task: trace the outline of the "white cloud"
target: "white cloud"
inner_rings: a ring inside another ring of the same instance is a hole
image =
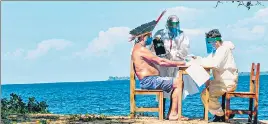
[[[176,15],[179,19],[181,23],[181,28],[188,26],[191,26],[196,25],[196,21],[195,21],[201,14],[202,16],[203,10],[181,6],[178,6],[176,7],[165,9],[167,10],[165,14],[161,19],[155,28],[154,32],[155,31],[157,31],[157,30],[165,28],[166,22],[169,16],[172,15]],[[161,11],[160,13],[159,11],[159,15],[163,12]]]
[[[24,51],[24,49],[20,49],[22,48],[16,50],[12,53],[15,57],[19,57],[23,55]]]
[[[268,23],[268,8],[263,8],[265,9],[261,9],[255,13],[255,16],[253,18],[257,20],[261,21],[265,23]]]
[[[61,39],[52,39],[48,40],[45,40],[41,42],[38,44],[36,49],[28,51],[27,56],[24,58],[29,59],[34,59],[41,56],[45,55],[49,50],[54,49],[58,50],[62,50],[67,47],[71,45],[72,43],[69,41],[68,41]]]
[[[247,41],[251,41],[262,40],[260,39],[264,38],[265,34],[265,26],[257,25],[255,25],[255,26],[251,28],[245,27],[238,27],[231,29],[229,33],[230,33],[231,37],[234,38],[241,40]]]
[[[179,7],[168,8],[164,18],[165,20],[169,17],[167,16],[173,15],[177,15],[179,18],[181,22],[191,21],[195,19],[196,17],[193,15],[198,15],[202,13],[202,10],[199,10],[195,8],[190,8],[182,6],[177,6]]]
[[[81,51],[74,53],[77,56],[89,56],[93,55],[96,56],[100,56],[104,55],[106,56],[110,54],[114,51],[115,47],[120,46],[124,43],[126,43],[130,45],[132,45],[131,43],[127,42],[130,36],[129,34],[130,28],[126,27],[112,27],[105,31],[100,31],[98,37],[95,38],[91,41],[89,43],[87,48]],[[196,17],[193,15],[198,15],[203,12],[202,11],[194,8],[190,8],[182,6],[177,6],[179,7],[168,8],[166,13],[165,14],[162,18],[154,31],[157,31],[157,27],[164,28],[165,28],[165,23],[169,15],[177,15],[180,19],[180,21],[188,22],[189,21],[193,21]],[[193,36],[197,36],[202,35],[203,31],[198,29],[186,29],[185,31],[188,35]],[[160,15],[161,11],[159,14]]]
[[[241,54],[251,55],[265,53],[266,49],[268,48],[267,45],[260,44],[258,45],[254,45],[244,48],[237,49],[239,50],[237,52]]]
[[[18,49],[17,49],[13,52],[8,52],[3,55],[5,59],[6,58],[14,58],[12,59],[22,57],[25,52],[25,50],[20,48]]]
[[[118,68],[118,67],[122,66],[122,61],[126,62],[128,64],[129,59],[131,50],[133,43],[129,43],[128,40],[130,36],[129,34],[130,28],[126,27],[114,27],[110,28],[105,31],[100,31],[98,36],[88,43],[88,47],[80,51],[74,53],[75,56],[79,56],[83,58],[86,58],[90,56],[110,58],[108,63],[110,68],[114,67]],[[188,24],[194,21],[197,17],[197,15],[201,15],[202,11],[194,8],[190,8],[181,6],[177,7],[167,9],[167,11],[156,27],[154,31],[165,28],[165,24],[168,17],[168,16],[173,15],[177,15],[180,19],[181,22]],[[183,29],[187,35],[188,36],[192,39],[194,37],[198,37],[204,35],[205,31],[205,29],[198,29],[190,28],[192,29],[187,28],[189,29]],[[127,58],[126,60],[122,60],[122,58]],[[162,11],[158,13],[160,14]],[[141,24],[136,24],[139,25]],[[129,54],[124,54],[127,53]]]
[[[204,36],[205,35],[205,31],[207,30],[204,29],[182,29],[188,37],[193,38],[193,37]]]
[[[237,26],[237,27],[248,26],[250,24],[254,24],[258,23],[259,24],[263,24],[268,23],[268,8],[263,8],[265,9],[261,9],[254,13],[255,14],[251,17],[246,18],[236,21],[238,22],[230,26],[234,27]]]
[[[265,9],[261,9],[258,11],[251,17],[240,20],[235,23],[231,25],[228,25],[227,28],[230,32],[230,36],[239,40],[254,41],[259,40],[261,40],[265,37],[266,29],[268,26],[268,8],[263,8]]]
[[[128,39],[130,36],[129,34],[130,28],[126,27],[114,27],[110,28],[106,31],[101,31],[99,32],[99,36],[95,38],[91,41],[88,43],[88,47],[83,50],[79,52],[76,52],[75,55],[82,56],[100,56],[104,55],[106,56],[110,54],[114,51],[115,46],[125,43],[128,43]]]
[[[259,34],[264,34],[265,32],[265,27],[260,25],[257,25],[252,28],[252,33]]]

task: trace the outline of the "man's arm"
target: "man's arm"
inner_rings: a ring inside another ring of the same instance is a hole
[[[226,61],[227,56],[228,52],[228,49],[227,49],[223,47],[219,47],[216,51],[215,54],[212,59],[213,65],[213,67],[218,68],[220,67],[221,63],[225,63]]]
[[[172,67],[182,66],[185,65],[185,62],[179,61],[171,61],[167,59],[161,58],[157,56],[152,54],[150,51],[145,48],[142,50],[141,56],[142,54],[143,59],[144,59],[153,63],[157,64],[161,66]]]

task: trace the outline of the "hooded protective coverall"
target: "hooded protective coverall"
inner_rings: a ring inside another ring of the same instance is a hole
[[[168,33],[169,33],[167,29],[163,29],[159,30],[155,33],[154,38],[159,37],[163,40],[165,49],[166,50],[166,54],[162,56],[159,56],[170,60],[179,61],[184,61],[186,57],[188,54],[190,46],[189,42],[189,38],[181,31],[180,30],[180,34],[176,37],[172,39],[170,38]],[[184,75],[183,78],[184,82],[183,99],[189,94],[193,94],[198,93],[198,89],[196,86],[192,78],[188,75]],[[178,67],[166,67],[155,65],[157,66],[159,71],[160,71],[160,76],[177,77]],[[168,92],[164,92],[164,97],[166,98],[170,98],[170,96],[171,92],[167,93]],[[190,86],[192,85],[195,85],[194,87]]]
[[[207,59],[210,61],[210,65],[212,64],[213,69],[212,69],[214,80],[211,81],[209,85],[209,109],[210,113],[211,113],[218,116],[223,116],[224,114],[223,110],[222,110],[220,102],[219,103],[218,98],[222,96],[225,92],[229,91],[233,91],[236,89],[238,78],[238,70],[236,66],[232,52],[232,51],[235,47],[233,43],[230,41],[224,41],[222,45],[216,51],[214,55],[211,55],[205,59]],[[202,101],[204,105],[205,97],[205,90],[204,90],[201,95]]]

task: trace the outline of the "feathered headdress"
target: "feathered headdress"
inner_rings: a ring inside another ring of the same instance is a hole
[[[140,37],[151,33],[154,29],[157,24],[166,11],[166,10],[162,12],[160,16],[159,16],[157,20],[154,20],[150,22],[143,24],[130,31],[129,35],[130,33],[132,36],[130,40],[131,41],[135,39],[135,38],[139,38]]]

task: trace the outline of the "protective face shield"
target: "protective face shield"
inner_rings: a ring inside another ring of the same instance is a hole
[[[179,21],[178,17],[174,15],[173,15],[169,17],[167,21],[167,25],[166,23],[167,28],[169,31],[169,35],[173,38],[177,37],[179,33],[180,30]]]
[[[215,47],[216,43],[216,38],[206,38],[206,41],[207,53],[210,54],[212,53],[213,55],[216,51],[216,45]]]

